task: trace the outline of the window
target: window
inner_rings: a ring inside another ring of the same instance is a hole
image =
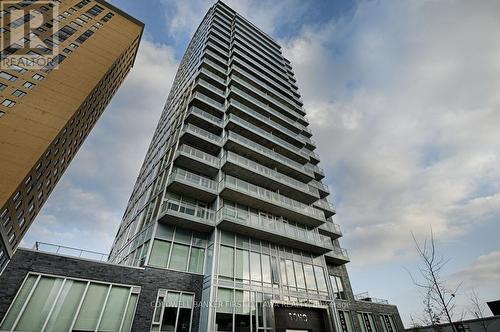
[[[5,112],[1,111],[0,112],[0,118],[5,115]]]
[[[8,68],[11,70],[13,70],[21,74],[25,73],[27,71],[26,69],[16,65],[12,65]]]
[[[32,89],[37,85],[31,82],[27,81],[22,85],[26,88],[28,89]]]
[[[330,278],[332,286],[334,292],[334,296],[336,299],[347,300],[343,285],[341,277],[337,276],[330,275]]]
[[[108,22],[114,15],[113,13],[109,13],[105,15],[105,16],[100,20],[104,22]]]
[[[31,77],[34,79],[38,81],[40,81],[44,79],[45,77],[41,75],[37,74],[35,74]]]
[[[359,323],[361,328],[361,332],[377,332],[373,316],[373,314],[364,312],[358,312],[357,316],[358,316]]]
[[[82,330],[118,331],[123,320],[123,331],[130,331],[140,289],[139,287],[96,282],[93,281],[29,273],[24,281],[14,301],[11,305],[0,327],[1,330],[41,331],[44,324],[47,324],[45,331]]]
[[[8,86],[6,84],[0,83],[0,91],[2,91]]]
[[[392,315],[382,314],[384,315],[380,315],[381,324],[383,328],[384,332],[395,332],[397,331]]]
[[[84,1],[80,1],[78,4],[74,5],[78,8],[82,8],[89,3],[90,3],[90,0],[82,0]]]
[[[192,293],[174,291],[159,289],[155,309],[154,311],[151,330],[154,331],[191,332],[191,325],[194,301],[194,294]]]
[[[207,241],[205,235],[194,232],[184,230],[180,228],[174,228],[160,224],[157,231],[153,244],[148,264],[151,266],[166,268],[196,273],[203,273],[204,261]]]
[[[95,5],[95,6],[88,10],[87,13],[92,16],[94,17],[98,15],[103,12],[104,8],[101,7],[97,5]]]
[[[9,74],[5,72],[1,71],[3,72],[0,72],[0,78],[2,78],[8,81],[13,81],[17,80],[17,77]]]
[[[5,99],[2,103],[2,105],[6,107],[11,108],[17,103],[9,99]]]
[[[80,36],[75,40],[80,43],[84,43],[94,32],[90,30],[88,30],[85,32]]]
[[[21,98],[25,96],[26,94],[26,93],[20,90],[16,90],[11,94],[14,96]]]
[[[341,328],[341,332],[354,332],[354,330],[351,315],[349,311],[343,311],[339,310],[338,313],[340,326]]]

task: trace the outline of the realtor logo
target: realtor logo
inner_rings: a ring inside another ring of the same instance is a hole
[[[19,71],[43,69],[47,71],[57,68],[59,52],[59,42],[58,38],[59,24],[59,18],[58,3],[55,1],[44,1],[26,0],[20,1],[2,0],[0,3],[0,17],[1,21],[0,40],[0,69],[9,69]]]

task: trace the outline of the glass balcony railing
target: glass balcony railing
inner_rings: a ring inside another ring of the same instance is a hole
[[[231,76],[231,79],[240,84],[244,86],[250,90],[263,97],[270,102],[276,105],[290,114],[294,117],[300,120],[304,120],[303,116],[277,100],[269,95],[264,91],[258,89],[241,79],[235,76]]]
[[[209,70],[205,68],[201,68],[200,71],[200,73],[202,73],[210,77],[214,80],[220,83],[221,84],[225,85],[226,83],[225,79],[217,75]]]
[[[208,208],[198,206],[198,205],[185,202],[181,202],[177,200],[171,199],[165,200],[162,205],[161,212],[162,215],[169,213],[173,213],[185,216],[189,219],[194,218],[198,219],[206,223],[213,225],[215,224],[215,218],[216,212]]]
[[[247,113],[267,124],[277,129],[286,134],[292,138],[299,141],[304,136],[297,136],[297,134],[267,117],[245,105],[234,99],[232,99],[231,101],[230,99],[230,104],[237,107]]]
[[[257,198],[299,213],[316,219],[324,221],[325,219],[324,213],[320,210],[282,195],[239,179],[229,175],[225,175],[224,179],[221,182],[224,186],[250,195]]]
[[[224,144],[230,139],[235,141],[247,147],[279,162],[302,173],[313,176],[312,170],[306,170],[303,165],[288,158],[272,150],[267,148],[244,137],[234,132],[230,131],[225,134],[224,140]]]
[[[335,208],[334,208],[333,204],[332,204],[325,199],[321,199],[312,204],[322,209],[330,211],[335,212]]]
[[[330,256],[330,257],[347,261],[349,261],[349,257],[348,252],[346,249],[340,247],[334,246],[333,245],[333,250],[325,254],[326,256]]]
[[[214,167],[218,167],[219,165],[219,158],[187,145],[183,144],[178,150],[178,154],[184,154],[189,156],[194,159],[196,159],[210,165]]]
[[[309,155],[304,151],[280,138],[265,130],[256,126],[249,122],[238,117],[231,113],[226,119],[225,126],[230,120],[257,133],[261,136],[278,145],[280,145],[288,150],[293,153],[301,156],[307,160],[309,159]]]
[[[337,224],[330,221],[327,221],[327,222],[319,226],[320,228],[332,233],[337,234],[342,234],[340,227],[341,226]]]
[[[313,180],[309,182],[310,185],[324,192],[328,192],[329,193],[330,191],[327,185],[324,184],[319,181],[315,180]]]
[[[200,78],[197,82],[198,85],[202,86],[208,90],[218,95],[223,98],[225,97],[225,91],[216,87],[213,85],[201,79]]]
[[[284,114],[275,110],[268,105],[264,103],[252,96],[237,87],[231,86],[228,90],[233,91],[239,95],[250,101],[254,104],[293,126],[298,129],[302,131],[306,130],[306,127]]]
[[[207,49],[205,52],[206,55],[209,55],[215,59],[216,59],[221,62],[226,64],[227,66],[227,59],[225,59],[215,53],[210,50]]]
[[[233,207],[228,206],[224,206],[217,212],[217,218],[218,222],[224,219],[228,219],[231,221],[239,223],[279,235],[294,239],[295,240],[312,244],[318,246],[324,247],[329,249],[333,249],[333,246],[329,238],[314,231],[286,223],[281,220],[271,220],[258,217],[254,218],[248,214],[244,216],[237,212]]]
[[[187,132],[197,136],[201,136],[204,139],[208,140],[217,145],[221,145],[221,137],[205,130],[203,129],[188,123],[187,125],[186,123],[183,129],[183,132]]]
[[[258,163],[230,151],[227,151],[223,158],[222,163],[226,160],[242,166],[253,171],[254,172],[274,179],[279,182],[298,190],[309,193],[317,198],[320,195],[317,189],[312,187],[307,184],[300,181],[294,179],[290,177]]]
[[[222,113],[224,110],[224,104],[217,101],[199,92],[195,92],[192,94],[192,98],[197,98],[201,100],[202,100],[208,104],[221,111]]]
[[[204,62],[208,64],[213,67],[224,75],[226,75],[227,71],[226,69],[222,67],[218,64],[211,60],[205,57],[205,58],[202,59],[202,62]]]
[[[207,120],[208,121],[216,124],[220,127],[222,127],[223,123],[222,119],[215,116],[207,112],[206,112],[195,106],[191,106],[193,107],[190,107],[189,112]]]
[[[217,183],[210,179],[188,171],[178,168],[174,168],[172,172],[169,176],[168,184],[169,184],[175,181],[178,182],[186,183],[192,186],[198,187],[204,190],[207,190],[213,192],[217,192]]]
[[[221,54],[228,55],[228,51],[221,48],[214,43],[209,40],[208,39],[205,45],[205,49],[209,47],[221,53]]]

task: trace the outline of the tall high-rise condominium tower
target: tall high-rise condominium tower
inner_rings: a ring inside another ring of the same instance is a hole
[[[397,331],[403,328],[396,307],[378,303],[367,295],[354,299],[344,264],[350,262],[346,250],[341,247],[338,239],[342,236],[339,226],[333,222],[334,208],[328,201],[329,189],[322,182],[325,175],[319,164],[319,160],[290,62],[283,56],[280,46],[271,38],[223,3],[218,1],[209,11],[198,28],[182,60],[115,240],[111,254],[112,262],[127,265],[143,266],[147,269],[163,269],[191,286],[180,289],[174,281],[159,291],[150,331],[334,331]],[[178,298],[193,293],[200,306]]]
[[[1,8],[0,126],[0,271],[11,257],[30,225],[77,151],[123,81],[133,64],[143,29],[143,24],[103,0],[19,1],[0,1]]]

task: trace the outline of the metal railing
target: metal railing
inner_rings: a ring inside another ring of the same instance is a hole
[[[284,156],[272,150],[250,140],[234,132],[228,131],[224,137],[224,143],[229,139],[234,140],[239,143],[245,145],[258,152],[263,154],[268,157],[276,160],[285,165],[297,170],[298,171],[306,174],[313,175],[312,170],[305,169],[303,165]]]
[[[334,208],[333,204],[332,204],[325,199],[321,199],[317,201],[312,204],[314,205],[325,210],[326,210],[330,211],[335,212],[335,208]]]
[[[354,295],[355,300],[360,301],[371,302],[379,304],[389,304],[388,300],[384,299],[376,298],[371,297],[368,292],[364,292],[359,294]]]
[[[327,185],[324,184],[319,181],[315,180],[312,180],[308,183],[314,187],[319,189],[325,192],[327,192],[329,193],[330,191]]]
[[[188,123],[184,126],[183,131],[184,132],[189,132],[194,134],[198,136],[201,136],[206,139],[213,141],[215,144],[220,145],[221,141],[221,137],[201,128],[198,127]]]
[[[202,100],[215,108],[219,109],[219,110],[223,111],[225,105],[199,92],[195,92],[192,94],[192,98],[197,98],[201,100]]]
[[[199,108],[195,106],[191,106],[189,110],[189,112],[207,120],[217,124],[218,126],[222,126],[222,119],[207,112],[202,110]]]
[[[74,257],[107,263],[111,261],[117,261],[126,257],[113,255],[95,251],[88,250],[66,246],[37,241],[33,247],[34,250],[44,252]],[[136,262],[140,259],[132,259]]]
[[[329,238],[311,230],[286,223],[279,219],[271,219],[263,218],[259,215],[254,218],[250,217],[250,215],[247,211],[246,216],[241,215],[234,207],[224,206],[217,212],[217,218],[219,222],[225,218],[235,222],[250,226],[294,239],[300,241],[332,249],[334,248]]]
[[[307,184],[294,179],[277,171],[260,164],[252,160],[246,158],[231,151],[227,151],[224,156],[223,163],[224,159],[233,162],[253,171],[254,172],[269,177],[276,179],[279,182],[299,190],[310,193],[316,197],[318,197],[319,193],[317,189],[312,187]]]
[[[270,125],[276,128],[289,136],[294,139],[299,140],[305,138],[304,136],[301,136],[287,128],[279,124],[271,119],[267,117],[247,106],[234,99],[230,99],[230,105],[233,105],[239,108],[247,113],[269,125]]]
[[[172,183],[173,181],[177,181],[187,183],[194,185],[213,192],[217,190],[217,186],[216,182],[211,179],[190,172],[180,168],[174,168],[172,172],[169,176],[168,184]]]
[[[301,214],[307,215],[316,219],[321,220],[325,219],[324,213],[314,207],[292,199],[264,188],[255,185],[229,175],[225,175],[224,179],[220,182],[225,186],[249,194],[265,201],[279,205],[297,212]]]
[[[348,251],[345,249],[340,247],[334,246],[333,245],[333,250],[327,253],[326,255],[337,257],[341,257],[347,260],[349,260],[349,258]]]
[[[202,207],[195,204],[185,202],[181,202],[177,200],[171,199],[165,200],[162,205],[161,214],[165,214],[169,211],[180,214],[201,219],[210,224],[214,224],[216,212],[208,208]]]
[[[288,123],[293,126],[302,131],[303,131],[307,128],[305,126],[284,114],[280,112],[275,110],[268,105],[264,103],[240,89],[232,85],[228,90],[233,91],[242,96],[256,105]]]
[[[178,154],[185,154],[195,159],[197,159],[212,165],[212,166],[217,167],[219,166],[219,158],[207,153],[187,145],[183,144],[178,150]]]
[[[323,224],[319,226],[319,227],[336,234],[342,234],[341,232],[340,225],[329,221],[328,221]]]
[[[230,114],[226,119],[226,125],[228,121],[233,121],[259,134],[270,141],[287,149],[293,153],[301,156],[307,160],[309,159],[309,154],[303,150],[292,144],[274,135],[270,132],[263,129],[241,118],[234,115],[235,114]]]

